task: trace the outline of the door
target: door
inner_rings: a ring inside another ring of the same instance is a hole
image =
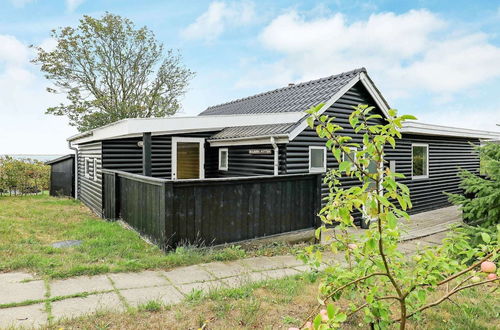
[[[172,140],[172,179],[200,179],[204,178],[204,138],[173,137]]]

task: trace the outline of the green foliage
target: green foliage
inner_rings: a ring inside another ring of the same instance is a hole
[[[483,244],[477,248],[471,248],[469,240],[458,237],[451,238],[441,246],[420,251],[410,260],[397,249],[402,230],[400,226],[401,219],[409,219],[407,212],[412,206],[409,188],[400,182],[404,175],[392,172],[384,159],[385,148],[395,148],[397,138],[401,138],[400,129],[404,120],[416,118],[408,115],[398,116],[395,110],[389,110],[390,118],[383,119],[380,115],[372,113],[373,107],[362,105],[355,107],[349,119],[352,130],[362,137],[361,141],[339,134],[343,128],[336,124],[333,117],[317,114],[322,105],[307,110],[311,116],[308,120],[309,127],[316,129],[318,136],[326,139],[326,146],[338,163],[338,168],[331,168],[324,179],[329,188],[326,205],[319,213],[323,225],[317,231],[318,237],[325,233],[326,225],[336,224],[333,236],[323,238],[330,243],[329,248],[333,253],[344,252],[345,262],[334,261],[326,266],[319,290],[320,313],[311,317],[313,329],[340,328],[349,317],[358,313],[363,313],[363,320],[373,328],[382,329],[388,328],[397,323],[401,329],[405,329],[408,317],[418,317],[423,311],[436,305],[463,289],[496,281],[483,279],[471,284],[472,274],[479,265],[478,259],[486,257],[493,261],[499,253],[498,242],[482,234]],[[321,266],[322,251],[312,246],[307,248],[301,257],[314,266]],[[355,212],[359,212],[371,225],[361,236],[352,233]],[[433,303],[428,301],[430,292],[436,291],[446,284],[453,284],[444,294],[442,300]],[[357,179],[359,185],[346,188],[341,185],[341,179],[346,177]],[[336,304],[343,298],[353,301],[348,308]],[[354,147],[357,151],[354,156],[351,151]]]
[[[456,194],[448,194],[450,202],[456,205],[460,205],[463,212],[464,221],[472,225],[480,225],[487,227],[500,223],[500,144],[490,143],[477,149],[484,166],[484,170],[487,175],[486,179],[477,175],[469,171],[464,170],[459,173],[461,180],[460,186],[464,191],[464,195]]]
[[[77,28],[68,26],[52,30],[51,37],[56,40],[57,46],[52,50],[46,50],[36,46],[37,56],[32,62],[40,65],[47,79],[52,81],[54,88],[47,88],[48,92],[58,94],[65,93],[68,103],[49,108],[46,113],[61,116],[68,116],[70,124],[77,127],[79,131],[86,131],[125,118],[163,117],[174,114],[180,107],[179,99],[184,93],[193,72],[183,66],[181,56],[172,50],[164,51],[164,46],[156,40],[154,33],[145,27],[138,28],[129,20],[113,14],[107,13],[99,19],[84,15]]]
[[[18,160],[8,156],[3,158],[0,157],[0,194],[21,195],[39,193],[49,188],[50,168],[42,162],[30,159],[26,159]]]

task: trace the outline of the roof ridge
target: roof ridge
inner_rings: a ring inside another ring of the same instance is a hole
[[[264,92],[263,92],[246,97],[241,98],[226,102],[211,106],[206,108],[203,112],[208,111],[211,109],[226,105],[237,103],[245,100],[249,100],[255,98],[265,95],[270,94],[287,89],[291,89],[301,87],[323,81],[332,79],[336,79],[345,76],[355,74],[362,72],[367,72],[366,67],[359,68],[337,74],[325,77],[312,80],[291,85]]]

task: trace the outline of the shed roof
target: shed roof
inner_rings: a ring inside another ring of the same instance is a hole
[[[55,159],[50,160],[45,162],[45,165],[51,165],[68,159],[73,158],[76,156],[73,154],[68,154],[63,156],[62,156]]]
[[[288,112],[303,112],[311,107],[328,100],[362,72],[366,73],[366,68],[360,68],[354,70],[311,81],[290,85],[285,87],[262,93],[214,106],[209,107],[204,111],[199,114],[199,116],[216,115],[245,114]]]

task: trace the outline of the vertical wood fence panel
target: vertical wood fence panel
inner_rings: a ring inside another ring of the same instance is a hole
[[[321,179],[319,175],[304,174],[294,175],[249,177],[195,180],[181,180],[175,181],[160,179],[118,171],[104,169],[103,174],[103,213],[106,219],[121,219],[140,233],[153,241],[162,248],[174,247],[181,244],[214,245],[273,235],[291,231],[316,227],[318,223],[316,215],[320,208]]]

